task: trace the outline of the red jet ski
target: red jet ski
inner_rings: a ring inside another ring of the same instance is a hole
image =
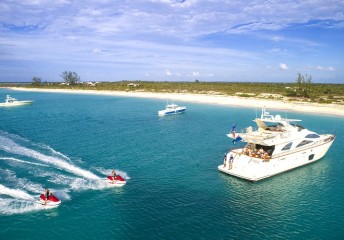
[[[41,198],[37,201],[36,202],[45,206],[57,206],[62,203],[61,202],[58,198],[53,195],[50,195],[45,203],[45,198],[44,194],[41,194],[40,197]]]
[[[126,183],[125,179],[120,176],[121,175],[116,175],[116,177],[114,178],[111,176],[107,176],[107,177],[106,181],[110,184],[113,184],[115,186],[120,187],[126,184]]]

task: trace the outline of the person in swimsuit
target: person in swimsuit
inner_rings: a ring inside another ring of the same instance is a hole
[[[111,174],[113,182],[114,183],[117,176],[116,172],[114,171],[116,170],[112,170],[112,174]]]
[[[47,187],[44,192],[43,191],[45,201],[44,205],[46,205],[47,201],[50,195],[51,197],[52,193]]]

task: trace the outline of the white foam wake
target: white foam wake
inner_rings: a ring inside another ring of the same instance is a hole
[[[101,168],[93,168],[95,169],[100,173],[107,176],[111,175],[113,169],[106,169],[99,167]],[[119,175],[126,180],[129,180],[130,179],[129,175],[125,172],[121,170],[115,169],[116,173],[117,174]]]
[[[66,161],[71,162],[71,159],[67,156],[62,153],[57,151],[49,146],[41,143],[42,144],[39,144],[37,145],[48,150],[55,155],[57,155],[64,159],[64,160],[68,160]]]
[[[12,189],[8,188],[5,186],[0,184],[0,194],[1,194],[13,197],[13,198],[26,200],[33,201],[35,200],[33,196],[30,195],[24,191],[17,189]]]
[[[28,164],[39,166],[49,167],[50,166],[45,164],[35,163],[31,162],[18,159],[14,158],[4,157],[0,157],[0,160],[2,160],[14,161],[18,162]]]
[[[43,206],[34,202],[25,200],[17,199],[1,199],[0,197],[0,214],[4,214],[8,215],[19,214],[34,211],[45,210],[49,208],[54,208],[58,206]]]
[[[67,162],[63,159],[57,157],[51,156],[46,155],[36,151],[19,145],[10,139],[6,137],[0,136],[0,149],[10,153],[16,154],[32,158],[55,166],[77,175],[90,179],[100,179],[100,178],[91,172],[80,168],[75,166],[72,164]]]
[[[43,188],[41,184],[35,183],[32,182],[24,178],[17,178],[17,177],[14,171],[7,169],[0,169],[0,171],[1,177],[12,185],[15,184],[16,188],[19,189],[24,189],[29,192],[34,193],[39,193],[41,192]]]

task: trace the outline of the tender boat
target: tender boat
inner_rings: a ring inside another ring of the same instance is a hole
[[[18,101],[17,99],[12,97],[9,95],[7,95],[4,103],[0,103],[0,107],[6,107],[19,106],[31,104],[34,101],[28,100],[22,101]]]
[[[302,121],[297,119],[289,119],[283,118],[279,115],[273,116],[263,107],[261,117],[254,120],[259,128],[255,131],[249,126],[244,133],[237,133],[233,132],[226,135],[234,139],[233,143],[240,140],[246,143],[245,147],[230,150],[224,157],[224,163],[218,167],[218,170],[224,173],[248,180],[252,181],[256,181],[267,178],[316,161],[322,158],[329,149],[335,138],[335,134],[318,134],[305,128],[294,123]]]
[[[173,114],[178,114],[183,112],[187,109],[186,108],[185,106],[178,106],[177,104],[171,103],[172,104],[168,104],[164,107],[166,107],[165,110],[162,110],[158,111],[159,116],[161,116]]]

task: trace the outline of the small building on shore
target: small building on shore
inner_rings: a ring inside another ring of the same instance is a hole
[[[134,83],[130,83],[129,82],[128,87],[138,87],[141,85],[139,84]]]

